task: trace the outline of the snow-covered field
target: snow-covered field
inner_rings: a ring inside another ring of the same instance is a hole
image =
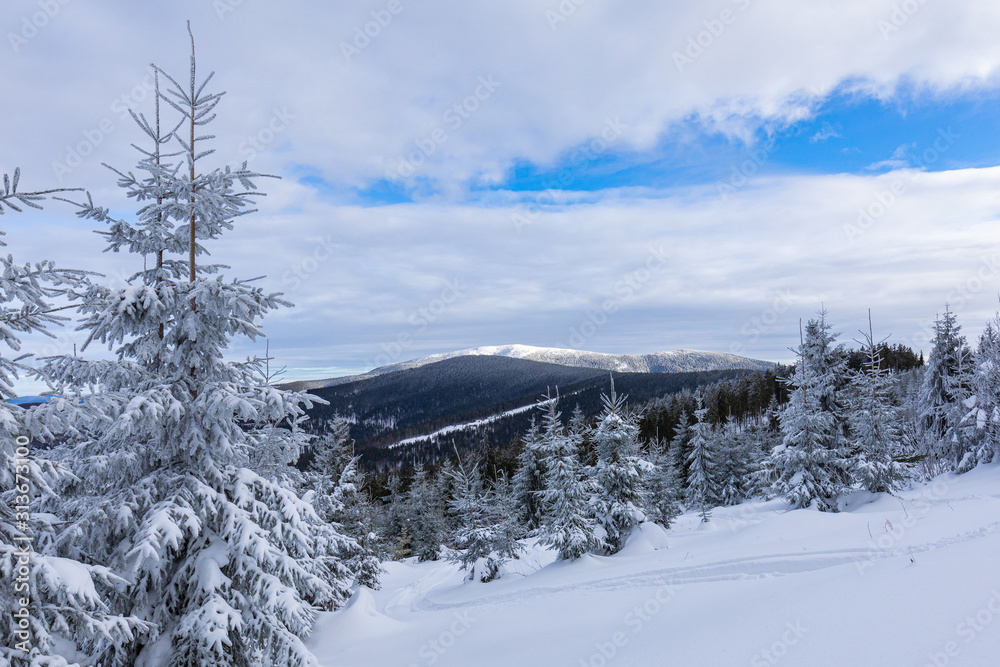
[[[960,476],[948,474],[895,496],[860,494],[851,496],[840,514],[787,510],[780,500],[716,509],[711,524],[701,525],[695,513],[684,514],[668,532],[645,523],[622,552],[612,557],[586,556],[575,562],[554,562],[551,552],[532,549],[499,580],[487,584],[466,581],[456,565],[445,563],[389,562],[381,591],[357,591],[347,608],[322,616],[310,644],[323,665],[348,667],[485,666],[737,665],[874,666],[1000,666],[1000,465],[989,465]]]

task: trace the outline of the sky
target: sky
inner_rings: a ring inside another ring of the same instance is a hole
[[[207,248],[232,277],[254,277],[296,305],[270,314],[262,323],[271,354],[290,379],[330,377],[436,353],[485,345],[520,344],[620,353],[702,349],[777,361],[791,361],[801,325],[824,307],[841,340],[852,345],[871,314],[875,336],[926,351],[934,319],[948,305],[973,343],[997,309],[1000,290],[1000,4],[967,0],[726,0],[694,3],[584,0],[273,2],[262,0],[180,0],[170,3],[68,0],[6,0],[1,10],[0,172],[21,168],[21,189],[81,187],[123,219],[136,210],[103,164],[131,169],[142,137],[127,112],[153,112],[151,62],[180,78],[188,76],[188,18],[196,37],[199,73],[216,72],[209,86],[226,93],[212,128],[215,166],[240,163],[280,178],[262,180],[259,210]],[[43,210],[0,217],[8,252],[21,261],[54,260],[62,266],[100,271],[108,284],[123,284],[144,258],[103,252],[102,238],[66,204],[50,201]],[[86,337],[70,323],[52,339],[28,339],[23,350],[43,355],[70,351]],[[265,341],[236,340],[233,358],[264,353]]]

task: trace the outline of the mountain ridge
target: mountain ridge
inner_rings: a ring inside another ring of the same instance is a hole
[[[768,370],[777,366],[774,362],[752,359],[731,354],[688,349],[640,354],[622,354],[595,352],[563,348],[554,348],[513,344],[496,346],[484,346],[431,355],[413,360],[384,365],[362,374],[315,380],[292,381],[281,384],[283,388],[299,391],[310,391],[365,380],[389,373],[417,368],[449,359],[466,356],[491,356],[513,358],[572,367],[628,373],[675,373],[723,370]]]

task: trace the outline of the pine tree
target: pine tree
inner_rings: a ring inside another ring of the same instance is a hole
[[[446,533],[443,499],[424,466],[418,465],[415,469],[414,476],[405,500],[407,516],[406,524],[410,539],[410,548],[419,561],[433,561],[439,559],[441,546]]]
[[[320,517],[345,537],[337,545],[338,549],[332,556],[348,571],[355,582],[377,591],[380,587],[381,557],[385,551],[375,526],[375,508],[361,490],[365,478],[358,468],[359,460],[354,454],[353,441],[350,437],[348,422],[342,418],[336,418],[328,422],[328,431],[313,444],[314,457],[306,481],[312,496],[312,503]]]
[[[649,519],[665,528],[669,528],[681,511],[679,504],[680,488],[672,454],[663,440],[655,438],[650,445],[650,454],[653,470],[645,476],[644,495],[644,506]]]
[[[703,407],[699,397],[699,406],[695,413],[696,422],[691,426],[688,485],[686,497],[688,506],[698,508],[703,523],[707,523],[711,516],[711,508],[719,502],[720,491],[718,477],[715,445],[715,435],[710,423],[706,422],[708,409]]]
[[[958,463],[958,470],[964,472],[980,464],[984,464],[1000,460],[1000,313],[987,326],[980,339],[973,381],[973,394],[970,401],[971,405],[963,421],[968,433],[966,439],[967,447]]]
[[[505,478],[501,477],[496,487],[488,492],[483,487],[483,481],[478,465],[471,464],[467,467],[460,462],[458,468],[450,473],[455,482],[456,493],[450,504],[461,521],[454,533],[454,543],[460,551],[450,556],[450,560],[460,563],[461,569],[469,572],[468,578],[472,580],[478,577],[484,583],[494,580],[498,576],[501,565],[509,559],[518,557],[524,547],[516,540],[517,523],[510,514],[504,514],[504,510],[510,510],[510,490]]]
[[[257,456],[287,464],[296,460],[309,440],[299,427],[309,397],[263,385],[247,365],[225,362],[222,356],[233,336],[260,337],[258,321],[267,311],[289,304],[243,280],[224,281],[215,267],[197,260],[208,252],[204,244],[233,228],[235,219],[249,213],[258,175],[244,168],[202,171],[201,162],[211,154],[199,133],[212,119],[222,95],[205,91],[211,76],[198,82],[193,37],[189,86],[185,87],[158,68],[156,73],[171,83],[168,92],[155,94],[180,115],[178,131],[165,133],[141,116],[134,117],[154,144],[136,167],[144,177],[118,171],[119,185],[141,205],[136,221],[118,220],[88,199],[79,215],[107,224],[108,249],[156,255],[156,266],[135,274],[130,285],[116,289],[94,286],[81,296],[82,328],[89,331],[88,342],[104,343],[117,354],[114,361],[88,361],[74,357],[55,358],[47,367],[65,395],[78,397],[89,388],[95,390],[77,410],[81,437],[64,449],[64,459],[80,462],[70,525],[59,542],[67,556],[107,559],[130,583],[113,601],[114,607],[158,626],[158,638],[134,637],[112,663],[131,664],[169,654],[169,665],[318,664],[302,640],[310,633],[317,609],[334,609],[348,597],[348,583],[329,558],[343,538],[298,496],[288,480],[262,476],[252,468]],[[265,435],[252,425],[284,424],[284,433]],[[166,140],[177,147],[175,154],[161,151]]]
[[[836,498],[847,489],[850,482],[850,462],[844,446],[844,421],[837,394],[844,366],[841,347],[832,347],[835,339],[825,318],[825,311],[821,311],[819,319],[808,322],[804,339],[798,348],[799,362],[791,379],[787,382],[791,391],[790,399],[780,415],[783,443],[773,449],[767,463],[770,477],[774,480],[770,492],[785,498],[793,508],[805,507],[815,502],[823,511],[837,511]]]
[[[543,421],[542,449],[546,474],[542,502],[544,517],[539,532],[539,544],[554,547],[558,559],[574,560],[598,547],[600,543],[595,534],[594,523],[589,512],[587,491],[578,460],[579,447],[582,439],[579,433],[567,432],[562,426],[557,406],[557,399],[550,399]]]
[[[513,478],[513,492],[521,522],[529,533],[538,529],[542,520],[541,494],[544,490],[544,481],[546,473],[543,462],[544,456],[541,450],[542,444],[541,433],[533,417],[529,430],[522,439],[523,448],[519,456],[519,466]]]
[[[689,464],[688,459],[691,451],[690,442],[692,433],[690,428],[693,424],[692,415],[684,409],[676,425],[669,449],[671,453],[672,462],[677,474],[679,484],[682,489],[687,487],[689,473],[688,468]]]
[[[638,426],[636,416],[625,411],[625,397],[616,395],[612,380],[611,395],[602,395],[603,411],[598,425],[593,434],[598,458],[595,473],[596,493],[592,501],[593,509],[599,523],[605,530],[604,544],[609,554],[617,553],[624,545],[632,530],[643,517],[641,509],[642,474],[638,454]]]
[[[756,460],[753,437],[746,431],[741,430],[734,420],[730,419],[719,431],[716,438],[717,466],[717,477],[719,484],[719,501],[721,505],[728,506],[737,505],[752,495],[752,480],[756,471]]]
[[[861,371],[852,373],[851,382],[855,390],[849,420],[853,436],[852,443],[855,452],[854,460],[854,479],[867,491],[891,493],[899,489],[907,476],[906,467],[894,459],[894,451],[898,446],[901,437],[898,412],[892,401],[890,393],[892,381],[890,371],[882,368],[881,348],[885,341],[878,343],[874,341],[869,312],[869,332],[861,332],[864,338],[860,348],[866,358]]]
[[[927,458],[925,465],[925,474],[932,475],[944,468],[954,468],[960,462],[955,460],[955,454],[963,449],[958,426],[966,411],[962,403],[971,384],[971,355],[964,336],[960,335],[961,327],[957,323],[955,314],[947,306],[944,315],[935,321],[935,333],[920,394],[920,429],[922,452]]]
[[[74,427],[57,411],[42,412],[5,402],[14,397],[13,382],[21,373],[32,374],[36,370],[23,364],[24,357],[0,356],[0,447],[0,577],[5,583],[0,593],[4,619],[0,627],[0,665],[64,665],[57,642],[70,642],[78,652],[95,659],[136,635],[148,633],[149,626],[136,617],[120,615],[107,607],[106,596],[126,581],[92,559],[61,558],[53,547],[63,513],[62,500],[56,492],[75,478],[69,466],[48,457],[37,444],[70,434]],[[12,353],[21,350],[20,335],[38,332],[51,336],[51,327],[65,322],[53,300],[86,287],[90,276],[85,271],[61,269],[49,261],[20,265],[10,255],[0,258],[0,340]],[[0,199],[0,215],[7,209],[20,213],[23,207],[39,209],[44,198],[66,190],[18,191],[20,171],[16,169],[12,178],[5,174]],[[55,397],[54,402],[65,409],[65,402]]]

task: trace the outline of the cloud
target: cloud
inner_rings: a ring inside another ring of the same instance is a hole
[[[553,25],[546,15],[560,4],[543,0],[485,3],[401,1],[395,14],[384,0],[351,3],[177,2],[165,5],[116,1],[66,4],[16,50],[6,43],[0,117],[5,119],[3,171],[22,166],[24,186],[81,185],[123,215],[132,209],[100,162],[127,168],[137,157],[128,144],[142,141],[122,105],[149,110],[148,62],[154,61],[180,77],[186,76],[188,16],[198,39],[200,71],[217,70],[215,85],[228,92],[213,130],[219,164],[249,158],[252,167],[286,177],[264,185],[269,198],[211,250],[236,276],[267,274],[266,286],[286,292],[298,308],[273,314],[265,324],[275,354],[302,375],[312,368],[362,370],[384,355],[406,358],[482,344],[564,345],[575,327],[618,297],[616,310],[586,343],[594,350],[640,352],[689,346],[787,360],[799,321],[824,304],[847,337],[871,306],[880,330],[924,345],[925,319],[948,300],[963,302],[959,315],[973,333],[995,306],[996,276],[977,277],[997,242],[995,168],[914,174],[905,143],[863,175],[757,174],[723,201],[716,187],[631,187],[584,193],[559,192],[519,234],[511,219],[528,195],[502,190],[514,164],[548,169],[599,137],[611,119],[627,126],[614,150],[630,158],[652,153],[668,139],[682,146],[687,133],[716,133],[746,145],[815,114],[832,93],[850,91],[891,104],[901,89],[933,99],[996,91],[1000,56],[1000,5],[969,0],[927,4],[895,25],[893,0],[843,2],[829,7],[789,0],[686,3],[583,4]],[[52,204],[45,213],[3,220],[13,254],[121,275],[138,267],[138,258],[102,254],[101,240],[64,208]],[[396,170],[400,190],[417,192],[412,202],[362,207],[357,195],[383,183]],[[34,0],[11,0],[3,6],[3,31],[17,34],[39,9]],[[670,259],[646,280],[638,281],[651,250],[663,246]],[[816,143],[839,136],[834,126],[815,133]],[[263,349],[237,342],[234,357]],[[454,300],[445,292],[456,279],[460,287]],[[411,162],[412,174],[399,174],[400,162]],[[692,59],[680,69],[675,54]]]

